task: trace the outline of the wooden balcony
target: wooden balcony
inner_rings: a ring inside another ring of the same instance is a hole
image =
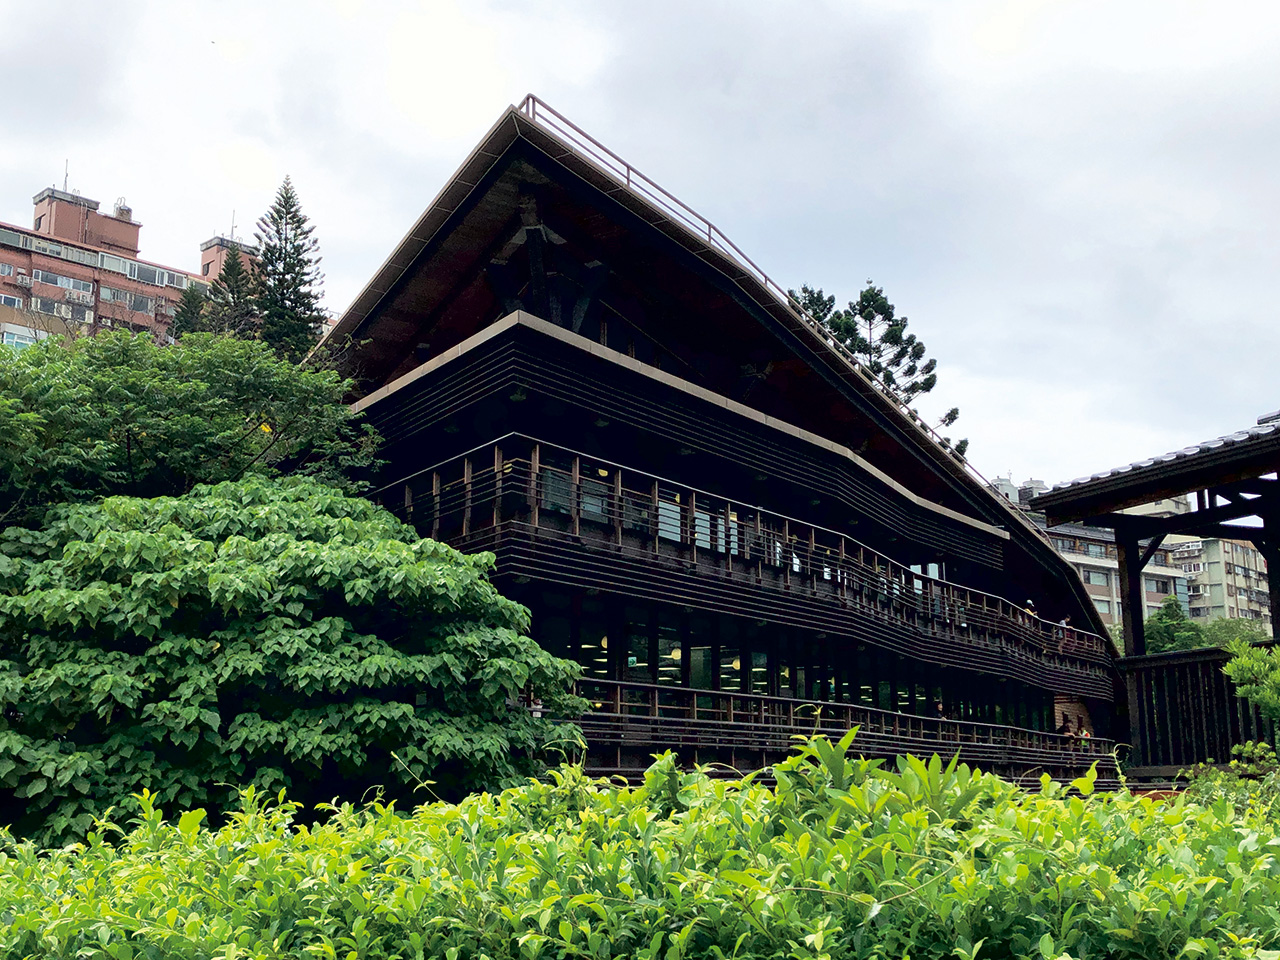
[[[1005,599],[938,578],[896,562],[843,533],[681,485],[632,468],[604,462],[523,438],[511,438],[419,473],[380,491],[380,499],[425,534],[470,551],[494,550],[500,575],[522,580],[545,580],[757,619],[821,633],[833,640],[867,644],[930,663],[1019,680],[1054,692],[1112,701],[1116,687],[1111,642],[1097,635],[1040,620]],[[853,699],[836,674],[827,695],[836,702]],[[528,456],[511,457],[511,450],[528,450]]]
[[[652,754],[666,750],[676,751],[687,762],[718,763],[744,772],[783,759],[799,736],[821,733],[837,739],[854,726],[860,727],[852,751],[870,758],[888,758],[903,754],[953,756],[982,769],[1036,781],[1042,772],[1059,779],[1077,777],[1096,761],[1102,783],[1113,784],[1118,777],[1112,741],[1098,738],[1078,738],[1002,725],[908,715],[854,704],[798,700],[742,693],[596,680],[581,680],[578,691],[591,702],[591,711],[580,720],[588,745],[586,764],[594,774],[634,776],[647,765]]]

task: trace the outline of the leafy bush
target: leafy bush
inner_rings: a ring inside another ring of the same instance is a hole
[[[201,334],[189,335],[173,346],[160,346],[148,336],[116,332],[66,341],[52,338],[18,352],[0,345],[0,523],[37,524],[50,503],[91,500],[109,495],[179,495],[198,484],[237,479],[249,473],[271,474],[282,465],[338,484],[371,464],[376,435],[361,426],[343,401],[350,384],[333,371],[304,369],[277,358],[267,344]]]
[[[1231,748],[1232,759],[1223,767],[1216,766],[1213,758],[1180,773],[1187,778],[1186,796],[1203,803],[1213,803],[1222,799],[1260,809],[1265,806],[1274,814],[1280,814],[1280,759],[1268,743],[1249,741]]]
[[[24,834],[49,839],[84,834],[95,814],[147,787],[165,804],[219,808],[236,797],[229,783],[288,788],[301,801],[356,798],[374,784],[402,797],[418,779],[432,779],[445,797],[533,773],[546,746],[566,735],[550,716],[581,713],[581,702],[568,694],[578,667],[546,653],[527,637],[528,610],[502,597],[488,580],[492,554],[469,557],[417,535],[385,510],[314,481],[249,479],[205,487],[179,498],[110,498],[99,504],[57,507],[43,531],[9,528],[0,538],[0,820]],[[542,699],[548,715],[536,718],[512,704],[525,692]]]
[[[1073,958],[1278,957],[1264,950],[1280,937],[1280,870],[1276,824],[1249,808],[1091,794],[1092,778],[1077,780],[1078,797],[1047,781],[1037,795],[959,765],[903,758],[895,771],[847,757],[841,746],[817,738],[776,769],[777,788],[680,772],[669,756],[659,759],[638,789],[587,780],[576,767],[502,793],[425,806],[406,818],[389,806],[336,807],[324,823],[303,828],[291,803],[268,804],[252,789],[226,826],[207,831],[197,810],[166,821],[149,797],[127,834],[105,825],[82,846],[42,854],[29,844],[9,844],[0,860],[0,949],[5,955],[65,958],[476,958],[840,958]]]
[[[1247,640],[1238,640],[1227,647],[1233,658],[1224,666],[1224,671],[1236,687],[1238,695],[1246,698],[1256,705],[1262,714],[1273,722],[1280,721],[1280,648],[1255,646]]]

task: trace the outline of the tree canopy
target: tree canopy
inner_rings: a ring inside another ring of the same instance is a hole
[[[1268,639],[1264,626],[1256,621],[1237,618],[1219,618],[1202,624],[1189,617],[1178,598],[1172,595],[1165,598],[1160,609],[1146,620],[1145,631],[1148,652],[1153,654],[1211,647],[1226,649],[1239,642],[1251,643]]]
[[[146,787],[167,803],[218,808],[235,796],[234,786],[254,784],[314,803],[383,786],[389,796],[408,797],[415,783],[431,780],[441,796],[494,786],[535,770],[547,747],[566,734],[549,717],[581,713],[582,703],[568,692],[579,667],[547,653],[528,637],[529,612],[501,596],[488,580],[493,555],[464,556],[446,545],[422,539],[381,507],[311,480],[251,478],[197,488],[185,497],[124,498],[56,507],[42,531],[11,527],[0,535],[0,816],[25,835],[53,839],[84,832],[95,815]],[[524,694],[541,699],[547,714],[537,716],[513,706]]]
[[[184,290],[176,308],[169,332],[172,337],[177,338],[185,333],[203,329],[204,315],[207,303],[207,297],[196,284],[190,283]]]
[[[68,341],[51,338],[17,352],[0,346],[0,524],[36,523],[50,504],[121,494],[148,496],[181,494],[197,484],[239,478],[250,473],[276,473],[283,467],[338,483],[348,482],[371,464],[376,437],[353,417],[343,400],[349,385],[333,371],[304,369],[279,358],[266,344],[192,333],[170,346],[161,346],[145,335],[106,332]]]
[[[883,290],[869,280],[856,301],[850,301],[844,309],[836,308],[836,296],[827,294],[821,289],[803,285],[799,292],[788,291],[800,306],[827,329],[835,340],[854,354],[865,370],[889,387],[908,405],[918,397],[932,391],[937,384],[936,359],[926,357],[926,346],[915,334],[907,332],[909,318],[897,315],[895,306],[887,299]],[[952,407],[935,425],[941,428],[949,427],[959,418],[959,408]],[[954,451],[962,457],[969,446],[966,438],[953,444]],[[943,438],[946,444],[951,445],[950,438]]]

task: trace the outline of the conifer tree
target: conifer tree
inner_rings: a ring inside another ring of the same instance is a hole
[[[208,304],[203,324],[198,330],[247,339],[254,338],[260,323],[253,279],[237,246],[232,244],[218,276],[211,285]]]
[[[204,319],[203,315],[208,300],[196,283],[189,283],[179,300],[170,329],[170,335],[175,339],[186,333],[203,329]]]
[[[828,329],[835,340],[851,351],[866,370],[889,387],[908,405],[917,397],[933,390],[937,382],[936,359],[925,359],[926,347],[915,335],[907,333],[908,318],[896,315],[895,306],[887,300],[882,289],[869,280],[858,298],[842,310],[835,307],[835,296],[826,294],[822,289],[803,285],[800,292],[788,291],[792,298],[812,317]],[[935,427],[949,428],[959,418],[959,408],[953,407],[942,416]],[[969,440],[963,439],[953,444],[944,436],[943,442],[962,457],[967,450]]]
[[[258,222],[256,234],[260,252],[255,272],[255,294],[260,320],[259,336],[283,356],[296,361],[302,358],[318,340],[323,313],[320,304],[323,275],[319,268],[318,242],[313,235],[314,228],[303,213],[290,179],[286,176],[270,209]]]

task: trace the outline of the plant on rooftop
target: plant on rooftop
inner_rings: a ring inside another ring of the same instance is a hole
[[[419,780],[434,781],[437,795],[454,796],[536,771],[550,745],[574,734],[551,718],[581,713],[582,703],[568,693],[578,667],[548,654],[528,638],[528,610],[502,597],[488,580],[493,555],[463,556],[448,546],[423,539],[380,507],[312,480],[253,478],[197,488],[185,497],[123,498],[55,508],[41,531],[12,527],[0,534],[0,818],[20,835],[51,841],[84,835],[94,817],[145,788],[169,806],[220,808],[235,796],[235,785],[280,789],[309,804],[336,797],[358,799],[375,786],[406,800]],[[523,695],[541,698],[546,714],[537,718],[516,704]]]

